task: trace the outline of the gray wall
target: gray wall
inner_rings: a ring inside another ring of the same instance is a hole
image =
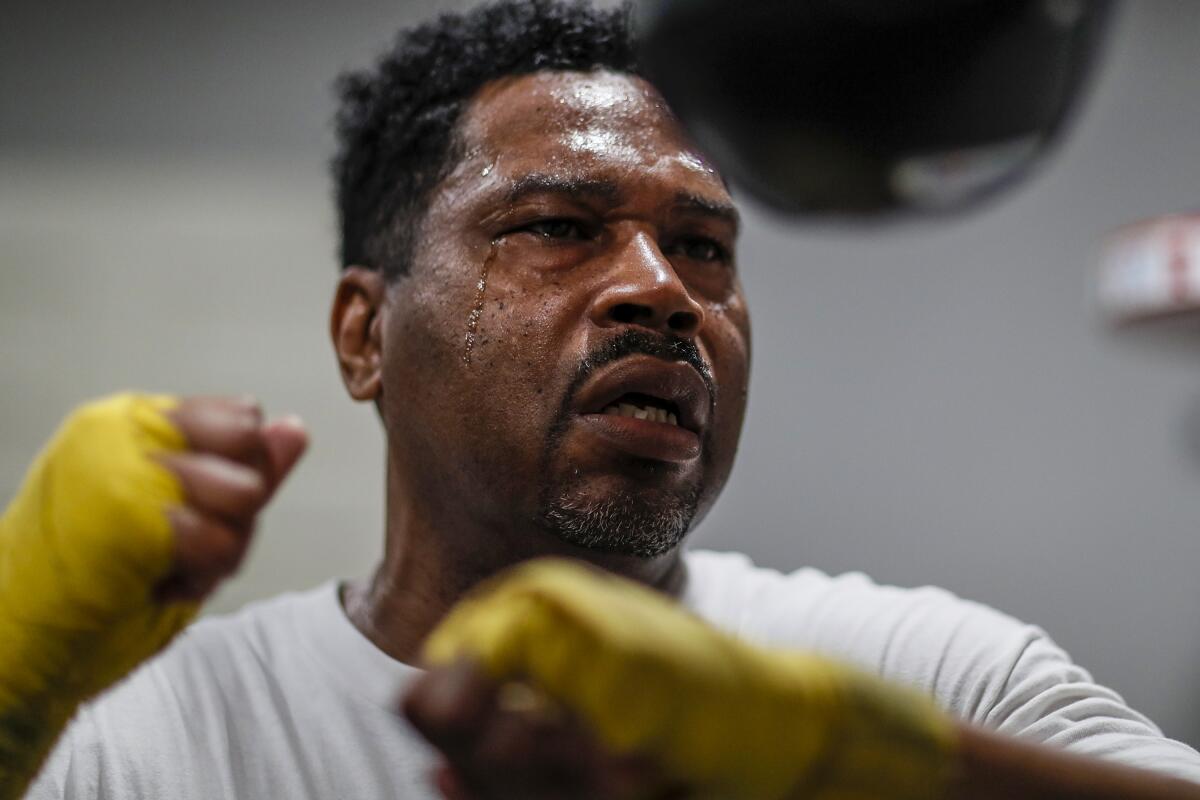
[[[724,498],[695,538],[704,545],[741,549],[780,569],[810,564],[832,571],[862,569],[883,582],[940,584],[1042,625],[1080,661],[1178,737],[1200,744],[1200,590],[1195,576],[1200,565],[1200,354],[1146,349],[1107,334],[1091,299],[1098,238],[1110,225],[1195,205],[1200,179],[1200,4],[1180,0],[1129,4],[1100,84],[1074,135],[1050,170],[987,212],[953,225],[869,232],[793,227],[751,208],[741,258],[755,317],[755,363],[751,406],[738,468]],[[269,514],[247,569],[217,597],[216,609],[368,568],[380,542],[382,447],[372,413],[344,399],[323,328],[335,271],[332,212],[324,166],[332,147],[330,78],[343,67],[365,64],[399,25],[446,3],[243,3],[224,0],[202,4],[31,4],[8,9],[0,34],[0,468],[0,498],[10,495],[29,459],[63,413],[83,398],[124,387],[259,394],[270,409],[299,411],[313,427],[314,449]]]

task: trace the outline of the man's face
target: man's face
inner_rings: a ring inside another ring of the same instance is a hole
[[[504,536],[542,530],[591,549],[647,557],[669,552],[715,500],[731,469],[744,413],[749,361],[749,320],[733,259],[738,220],[720,177],[692,146],[654,88],[636,77],[599,71],[538,73],[495,81],[481,90],[458,125],[461,148],[454,172],[434,191],[408,273],[389,288],[383,332],[382,402],[392,468],[401,471],[414,503],[434,503]]]

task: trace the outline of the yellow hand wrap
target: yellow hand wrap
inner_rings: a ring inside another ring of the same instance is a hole
[[[153,459],[156,453],[184,448],[184,437],[162,413],[176,402],[166,397],[123,394],[89,404],[73,413],[38,457],[0,521],[0,800],[20,797],[79,703],[118,680],[163,646],[195,616],[195,603],[159,604],[151,597],[154,588],[173,566],[173,538],[165,509],[182,502],[182,490],[175,477]]]
[[[729,800],[939,798],[952,764],[956,738],[951,721],[927,698],[847,666],[805,653],[761,649],[723,634],[651,589],[571,562],[540,559],[486,583],[453,609],[426,643],[425,656],[432,666],[467,657],[478,661],[496,680],[523,678],[586,721],[602,741],[617,752],[639,752],[656,758],[669,775],[694,787],[702,796]]]

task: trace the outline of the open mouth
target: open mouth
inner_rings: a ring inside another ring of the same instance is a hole
[[[605,407],[602,412],[603,414],[651,421],[678,426],[679,411],[677,405],[672,401],[636,392],[624,394],[612,404]]]
[[[609,449],[643,459],[679,463],[690,461],[699,456],[702,444],[702,434],[708,423],[713,400],[706,382],[692,366],[680,361],[670,361],[646,355],[632,355],[605,367],[586,384],[577,396],[575,406],[581,420],[598,440]]]

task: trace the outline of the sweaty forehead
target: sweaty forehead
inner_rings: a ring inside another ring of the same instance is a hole
[[[464,117],[462,133],[467,152],[503,162],[510,172],[589,166],[614,168],[679,167],[716,180],[701,154],[692,145],[654,86],[635,76],[601,70],[585,72],[549,71],[499,79],[487,85],[478,93]]]

